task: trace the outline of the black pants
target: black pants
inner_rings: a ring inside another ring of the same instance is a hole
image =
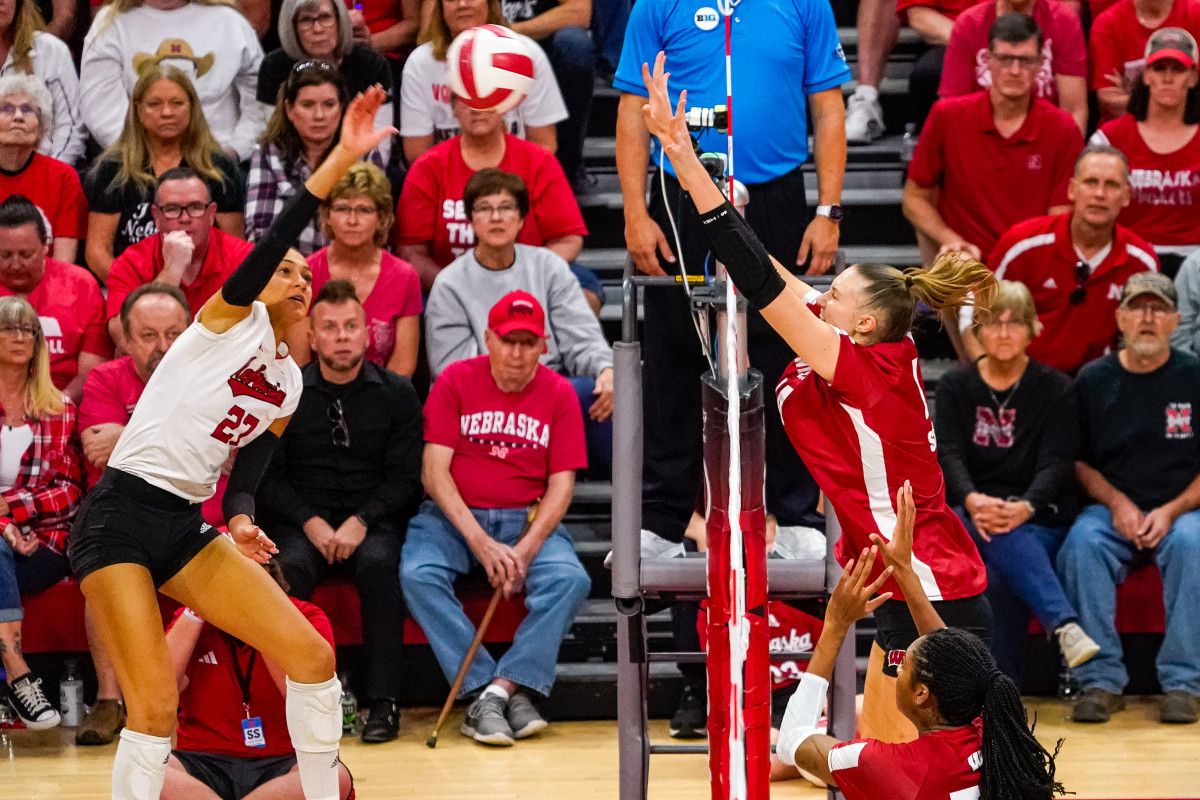
[[[946,48],[943,44],[930,47],[918,57],[914,64],[909,80],[911,105],[917,129],[920,130],[932,106],[937,101]]]
[[[370,527],[362,543],[351,558],[330,566],[300,528],[277,522],[267,529],[280,551],[277,557],[291,589],[290,594],[300,599],[308,600],[317,586],[333,573],[350,574],[360,596],[363,632],[369,655],[369,680],[366,694],[371,699],[398,698],[400,693],[400,669],[403,646],[403,603],[399,580],[399,562],[403,540],[402,531],[390,523],[379,521]],[[347,513],[317,509],[317,513],[336,529],[347,517]]]
[[[692,323],[686,295],[681,287],[648,287],[644,293],[644,428],[643,527],[671,541],[681,541],[702,484],[701,375],[708,369]],[[766,505],[781,525],[824,526],[816,511],[818,488],[789,441],[774,403],[769,401],[766,416]],[[768,183],[751,186],[746,218],[769,252],[785,266],[793,266],[808,219],[803,177],[799,168]],[[753,308],[748,315],[748,344],[751,365],[763,373],[766,393],[771,396],[778,378],[796,355]],[[673,178],[667,177],[667,196],[679,230],[685,264],[690,275],[701,273],[710,254],[694,207]],[[657,174],[652,179],[650,213],[675,249]],[[678,273],[678,265],[662,264],[665,271]]]

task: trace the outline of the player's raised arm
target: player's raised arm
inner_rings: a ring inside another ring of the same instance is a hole
[[[910,483],[906,481],[896,493],[897,522],[890,542],[875,532],[870,536],[887,565],[893,570],[894,576],[904,595],[910,612],[919,634],[923,636],[946,625],[929,600],[919,578],[912,568],[912,551],[916,512]]]
[[[199,318],[206,328],[221,333],[248,315],[250,306],[265,288],[304,228],[312,219],[322,201],[350,167],[387,137],[397,133],[392,126],[374,128],[374,119],[379,107],[386,99],[386,93],[377,84],[356,97],[349,105],[344,116],[339,141],[327,157],[307,180],[303,189],[291,198],[250,253],[214,296],[202,308]]]

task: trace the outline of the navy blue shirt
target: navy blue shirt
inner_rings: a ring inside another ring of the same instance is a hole
[[[828,0],[743,0],[733,8],[731,47],[733,88],[734,175],[744,183],[757,185],[799,168],[808,158],[807,95],[841,86],[852,77],[839,42],[832,10]],[[672,103],[677,103],[679,91],[687,89],[689,108],[710,107],[726,104],[725,22],[721,12],[722,0],[638,0],[633,6],[614,83],[617,90],[646,97],[647,93],[640,74],[643,62],[652,66],[659,50],[666,52]],[[726,153],[726,135],[710,129],[700,137],[700,145],[707,151]],[[656,139],[652,146],[652,161],[658,164],[660,148]]]

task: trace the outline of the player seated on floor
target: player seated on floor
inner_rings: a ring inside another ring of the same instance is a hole
[[[182,607],[167,628],[166,639],[178,684],[180,701],[176,745],[170,757],[160,800],[242,800],[302,800],[303,796],[294,748],[288,733],[285,712],[285,676],[282,670],[254,649],[205,622],[190,609]],[[288,597],[325,640],[334,645],[332,627],[324,612],[314,604]],[[344,764],[339,764],[339,798],[353,798],[353,779]],[[289,589],[277,561],[273,560],[263,566],[286,593]]]
[[[890,542],[873,534],[873,545],[848,562],[828,603],[823,630],[809,665],[785,713],[777,743],[778,758],[837,786],[848,800],[912,800],[939,797],[971,797],[983,800],[1046,800],[1065,791],[1055,779],[1054,757],[1032,735],[1017,686],[997,667],[983,641],[967,631],[946,626],[926,596],[913,564],[912,545],[916,509],[908,481],[896,494],[897,522]],[[901,589],[921,637],[909,647],[900,666],[896,689],[897,709],[918,729],[918,739],[900,745],[865,738],[842,742],[822,732],[818,722],[835,662],[849,628],[890,598],[892,593],[875,594],[892,577]],[[874,581],[869,580],[878,555],[888,565]]]

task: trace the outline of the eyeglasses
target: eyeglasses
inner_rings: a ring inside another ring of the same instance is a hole
[[[1163,304],[1153,303],[1146,303],[1135,305],[1131,304],[1123,307],[1121,310],[1137,316],[1145,316],[1148,311],[1154,319],[1159,319],[1174,310]]]
[[[1091,274],[1091,268],[1089,264],[1082,260],[1076,262],[1074,270],[1075,272],[1076,286],[1071,292],[1068,298],[1070,305],[1078,305],[1083,303],[1086,298],[1086,284]]]
[[[12,118],[16,116],[18,112],[24,116],[37,116],[39,111],[38,107],[29,103],[16,104],[12,103],[0,103],[0,117]]]
[[[1029,70],[1041,65],[1042,60],[1042,56],[1032,56],[1000,55],[990,51],[989,57],[995,60],[1002,69],[1009,69],[1015,65],[1024,70]]]
[[[330,209],[331,213],[343,216],[366,217],[375,216],[379,213],[379,209],[373,205],[371,206],[354,206],[339,203],[333,205]]]
[[[1001,320],[995,319],[990,319],[982,323],[980,327],[997,332],[1006,332],[1011,330],[1016,331],[1029,328],[1030,322],[1018,319]]]
[[[339,448],[350,448],[350,432],[344,414],[342,403],[339,398],[327,407],[328,418],[333,425],[331,436],[333,446]]]
[[[155,205],[166,219],[173,220],[178,219],[185,214],[188,218],[195,219],[202,217],[213,203],[192,202],[186,205],[170,204],[164,205],[156,204]]]
[[[299,29],[311,29],[315,27],[327,28],[336,25],[337,17],[332,12],[321,12],[315,15],[309,15],[297,16],[295,20],[296,27]]]
[[[515,204],[504,203],[497,206],[493,206],[486,204],[479,204],[472,207],[472,215],[487,217],[497,215],[504,217],[512,216],[518,213],[519,209]]]
[[[23,336],[27,336],[31,338],[36,338],[40,330],[39,328],[30,324],[4,323],[6,324],[0,324],[0,334],[13,337]]]

